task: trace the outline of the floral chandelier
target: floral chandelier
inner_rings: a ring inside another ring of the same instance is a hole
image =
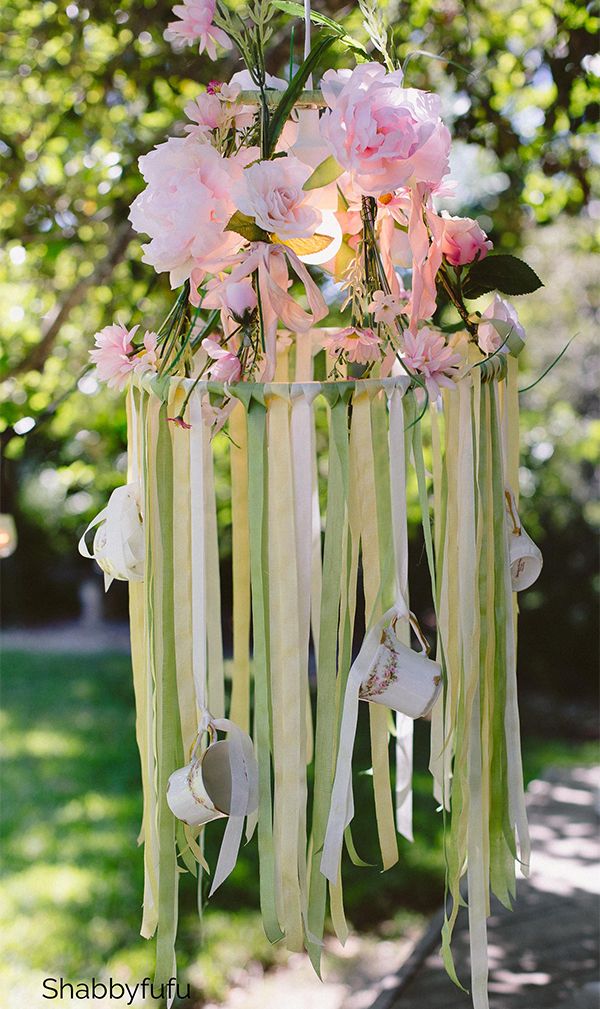
[[[411,87],[388,44],[387,30],[375,5],[361,3],[372,55],[338,23],[288,0],[254,0],[242,17],[212,0],[185,0],[164,34],[176,46],[193,45],[215,60],[218,48],[237,48],[246,68],[226,82],[214,81],[185,110],[184,136],[172,136],[139,160],[146,187],[131,205],[130,223],[149,240],[142,246],[144,262],[168,276],[177,296],[167,318],[155,331],[115,323],[98,332],[92,356],[99,378],[128,393],[129,479],[95,520],[92,553],[107,577],[130,581],[132,652],[144,800],[144,937],[157,936],[157,982],[175,974],[178,878],[182,869],[211,879],[211,896],[234,868],[242,837],[258,836],[261,907],[266,936],[292,950],[305,949],[319,972],[327,910],[342,943],[348,934],[343,907],[342,854],[361,864],[352,839],[352,757],[360,700],[369,706],[376,832],[384,870],[392,869],[399,857],[397,833],[412,841],[412,738],[414,718],[430,715],[433,791],[443,810],[448,906],[442,937],[443,962],[458,985],[450,943],[466,876],[471,934],[471,990],[475,1009],[487,1007],[486,921],[491,892],[508,905],[515,893],[515,862],[527,872],[529,847],[523,794],[516,687],[516,592],[533,584],[543,560],[518,519],[518,360],[526,338],[515,310],[501,295],[525,295],[541,285],[531,268],[513,256],[495,254],[479,223],[438,210],[440,200],[454,192],[449,176],[450,137],[437,95]],[[231,483],[234,651],[230,700],[226,701],[221,624],[214,440],[225,439]],[[409,603],[406,485],[411,471],[416,478],[437,628],[435,659]],[[275,12],[305,18],[305,61],[286,80],[268,75],[264,64]],[[212,819],[227,820],[216,867],[204,860],[204,832]],[[340,40],[356,65],[324,72],[315,90],[313,76]],[[317,430],[327,430],[325,496],[317,465]],[[365,639],[354,657],[351,643],[358,609],[364,619]],[[487,293],[494,296],[482,313],[469,304]],[[333,300],[344,323],[327,325]],[[389,753],[392,740],[396,757],[393,792]],[[316,706],[310,689],[313,664],[316,671]],[[311,46],[311,19],[321,31]]]

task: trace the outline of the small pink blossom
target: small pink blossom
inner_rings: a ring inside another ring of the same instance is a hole
[[[229,125],[235,116],[235,106],[223,101],[216,94],[207,92],[199,95],[185,106],[184,113],[191,122],[184,127],[185,133],[204,139],[210,131],[223,128]]]
[[[95,348],[90,351],[90,358],[95,365],[98,379],[106,383],[110,388],[123,389],[132,373],[143,374],[150,370],[156,370],[157,358],[156,350],[158,338],[155,333],[147,331],[144,336],[142,346],[137,349],[132,342],[139,325],[128,331],[123,324],[117,323],[105,327],[95,334]]]
[[[140,348],[134,358],[134,369],[137,375],[143,374],[149,371],[156,371],[158,364],[158,356],[157,352],[158,340],[158,335],[154,332],[146,331],[143,340],[143,349]]]
[[[339,164],[349,172],[353,183],[364,194],[376,196],[392,192],[400,187],[421,183],[436,184],[447,174],[451,135],[440,119],[440,100],[436,95],[413,88],[403,88],[401,70],[388,74],[380,63],[364,63],[351,70],[328,70],[322,78],[322,92],[329,109],[320,120],[322,133]]]
[[[205,51],[212,61],[217,58],[216,45],[220,45],[227,50],[233,46],[225,32],[212,23],[216,6],[216,0],[183,0],[183,3],[173,7],[173,13],[179,20],[170,22],[164,33],[165,40],[185,45],[192,45],[199,42],[199,53]]]
[[[192,425],[186,422],[183,417],[179,415],[175,417],[167,417],[168,422],[174,423],[178,428],[185,430],[191,430]]]
[[[302,190],[312,170],[292,155],[271,161],[258,161],[246,168],[235,194],[237,206],[241,212],[253,218],[260,228],[283,239],[312,237],[317,230],[322,218],[321,212],[311,205],[311,194]]]
[[[345,352],[348,360],[353,363],[364,364],[380,359],[380,340],[372,329],[351,326],[323,340],[323,346],[333,353]]]
[[[407,330],[403,333],[404,347],[403,360],[407,367],[424,377],[427,390],[432,399],[437,400],[441,394],[441,387],[454,388],[457,368],[461,361],[461,357],[446,345],[442,334],[428,328],[422,328],[414,335]]]
[[[215,363],[211,365],[207,370],[207,375],[215,381],[226,383],[239,381],[241,374],[241,365],[238,357],[234,354],[226,350],[213,340],[209,338],[203,340],[201,345],[208,355]]]
[[[477,258],[482,260],[493,247],[493,243],[489,240],[477,221],[469,218],[454,217],[442,211],[441,217],[443,221],[442,252],[449,263],[454,266],[461,266],[472,262]]]
[[[512,305],[496,294],[493,300],[483,312],[481,321],[478,326],[478,342],[482,351],[487,354],[492,354],[502,348],[502,352],[509,353],[508,341],[513,337],[517,340],[524,342],[526,336],[525,331],[519,320],[517,312]],[[500,324],[497,328],[495,322]]]
[[[371,303],[368,307],[369,312],[372,312],[376,323],[382,323],[392,326],[397,318],[405,309],[408,295],[395,297],[393,294],[386,294],[380,290],[373,293],[373,299]]]

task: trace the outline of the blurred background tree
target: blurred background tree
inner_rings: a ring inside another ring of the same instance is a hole
[[[76,554],[76,538],[124,475],[125,424],[122,397],[99,389],[93,375],[85,372],[94,332],[117,316],[154,327],[172,299],[166,281],[141,263],[140,243],[127,226],[128,206],[142,187],[136,159],[169,134],[181,132],[183,106],[217,74],[225,80],[240,67],[234,54],[214,66],[191,49],[176,55],[162,37],[171,12],[167,0],[122,3],[4,0],[0,21],[3,64],[0,82],[0,223],[4,240],[0,260],[0,367],[4,510],[16,514],[21,548],[6,564],[5,621],[34,623],[77,615],[79,582],[90,571]],[[536,378],[575,332],[579,336],[557,369],[523,398],[524,420],[522,486],[525,519],[546,554],[544,577],[525,598],[521,638],[524,673],[531,685],[571,684],[564,666],[585,668],[594,636],[593,580],[595,576],[593,473],[598,461],[600,425],[594,418],[593,330],[597,316],[592,255],[596,250],[600,199],[593,191],[600,155],[597,137],[600,57],[593,54],[600,22],[598,4],[566,0],[415,0],[386,4],[400,56],[422,49],[454,62],[450,64],[415,54],[406,69],[410,85],[434,89],[443,96],[445,117],[454,134],[453,176],[460,182],[451,211],[476,216],[500,249],[522,249],[547,286],[518,307],[529,331],[523,386]],[[270,71],[286,76],[290,50],[290,20],[282,17],[274,38]],[[314,6],[362,33],[358,5],[317,1]],[[124,614],[125,592],[114,588],[108,598],[112,614]],[[348,56],[338,44],[332,59],[344,65]],[[302,26],[297,24],[295,54],[301,53]],[[224,491],[221,518],[226,522],[227,502]]]

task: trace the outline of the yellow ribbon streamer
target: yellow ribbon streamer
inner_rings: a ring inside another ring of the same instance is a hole
[[[275,859],[278,890],[278,915],[285,933],[287,949],[298,951],[303,947],[302,897],[299,874],[299,859],[306,859],[306,846],[301,852],[299,843],[300,805],[304,792],[305,756],[303,752],[300,719],[305,717],[305,694],[302,690],[299,665],[300,647],[297,618],[298,608],[298,576],[293,545],[295,541],[292,463],[291,459],[289,401],[276,394],[267,397],[269,516],[269,580],[272,708],[273,714],[274,816]]]

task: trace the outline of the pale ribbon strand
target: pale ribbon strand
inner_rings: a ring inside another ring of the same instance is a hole
[[[289,401],[278,388],[265,389],[267,405],[269,521],[269,603],[271,640],[271,683],[273,706],[274,825],[278,907],[288,950],[299,951],[303,945],[302,895],[298,863],[306,858],[306,841],[301,852],[299,842],[301,811],[304,793],[305,760],[301,750],[301,725],[305,717],[305,696],[301,690],[299,673],[298,600],[298,577],[295,559],[295,525],[289,411]]]
[[[395,388],[389,397],[389,455],[393,542],[394,546],[396,607],[403,616],[408,617],[408,538],[406,504],[406,468],[404,430],[403,390]],[[395,712],[396,734],[395,754],[396,766],[395,800],[396,808],[396,826],[398,833],[413,842],[412,812],[413,806],[412,788],[414,720],[401,712]],[[404,620],[399,629],[399,638],[406,644],[410,643],[409,626]]]
[[[229,734],[230,765],[232,786],[231,807],[209,896],[213,894],[230,873],[236,864],[243,831],[244,817],[257,807],[257,769],[250,738],[236,724],[225,718],[212,719],[207,706],[207,624],[206,601],[206,538],[205,515],[207,483],[205,470],[208,463],[206,447],[207,433],[202,414],[202,392],[196,392],[190,399],[190,483],[191,505],[192,630],[192,664],[200,734],[210,725]]]
[[[202,415],[201,393],[196,393],[190,398],[189,411],[191,428],[189,432],[190,442],[190,488],[191,510],[191,582],[192,604],[192,634],[193,638],[192,657],[193,674],[199,720],[207,708],[206,594],[205,524],[204,421]]]
[[[344,831],[353,818],[354,806],[352,787],[352,758],[358,718],[360,688],[369,671],[380,643],[382,630],[395,619],[405,618],[409,612],[405,597],[399,597],[395,605],[385,613],[366,635],[358,655],[349,671],[343,705],[337,761],[328,821],[321,862],[321,872],[333,884],[337,883],[342,852]],[[394,438],[400,437],[404,447],[404,425],[402,399],[410,380],[402,378],[397,380],[398,404],[394,413]],[[404,566],[407,561],[407,552],[402,550],[402,536],[400,536],[396,552],[396,537],[394,543],[397,585],[402,586],[405,576]],[[400,506],[398,475],[395,467],[392,487],[397,506],[392,513],[394,519]],[[390,452],[390,465],[395,453]]]

